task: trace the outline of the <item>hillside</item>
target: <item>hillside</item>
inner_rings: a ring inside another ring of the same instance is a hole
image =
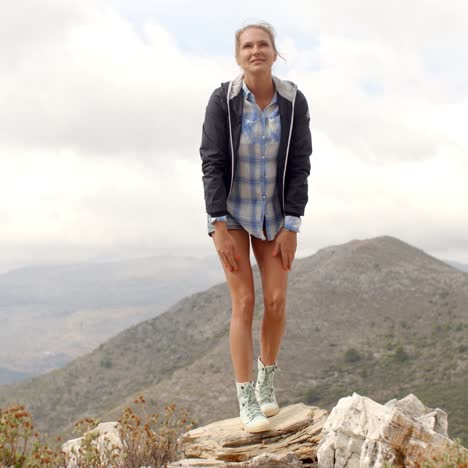
[[[46,265],[15,269],[0,275],[0,384],[12,382],[30,375],[37,375],[63,366],[75,358],[92,350],[100,344],[130,326],[156,316],[188,294],[203,290],[222,280],[224,276],[217,258],[203,259],[167,255],[109,262],[87,262],[65,265]],[[184,291],[179,286],[180,282],[184,284]]]
[[[342,245],[328,247],[309,257],[295,261],[288,288],[287,327],[278,361],[280,371],[275,377],[278,402],[284,404],[302,402],[330,410],[340,397],[357,392],[381,403],[413,393],[427,405],[444,409],[449,414],[449,437],[462,437],[465,444],[468,440],[468,345],[468,275],[395,238],[386,236],[367,240],[355,240]],[[75,360],[63,368],[25,382],[0,387],[0,405],[22,401],[33,413],[39,429],[54,433],[68,431],[72,423],[82,416],[103,416],[104,420],[115,418],[136,394],[143,392],[147,400],[160,408],[171,402],[187,407],[199,425],[238,414],[234,378],[229,351],[230,300],[226,284],[220,284],[206,291],[186,297],[161,315],[125,330],[90,353]],[[254,350],[259,352],[259,334],[262,311],[261,284],[255,267],[255,281],[258,297],[254,320]]]

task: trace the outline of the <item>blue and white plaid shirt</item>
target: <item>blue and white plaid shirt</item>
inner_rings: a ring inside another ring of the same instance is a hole
[[[276,177],[277,165],[277,156],[280,142],[281,124],[276,91],[270,104],[262,111],[256,103],[254,96],[243,81],[244,102],[242,120],[242,128],[238,152],[238,162],[231,192],[227,201],[227,209],[229,213],[247,232],[262,240],[273,240],[278,232],[282,227],[299,233],[301,221],[300,217],[292,216],[283,216],[277,191]],[[209,217],[209,222],[222,221],[227,221],[227,216]],[[263,226],[265,222],[266,239],[263,233]]]

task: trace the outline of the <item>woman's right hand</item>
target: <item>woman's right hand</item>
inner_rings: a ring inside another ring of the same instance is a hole
[[[237,261],[240,257],[236,254],[235,249],[235,244],[233,239],[226,226],[226,222],[219,221],[214,223],[215,229],[213,236],[214,241],[217,252],[224,264],[225,268],[232,272],[233,270],[238,271],[239,267]],[[220,224],[220,226],[216,225]]]

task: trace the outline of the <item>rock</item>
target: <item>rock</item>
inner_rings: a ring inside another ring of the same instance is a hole
[[[383,405],[377,403],[354,392],[350,397],[341,398],[330,414],[323,428],[323,436],[318,448],[318,467],[323,468],[379,468],[384,466],[384,461],[403,467],[421,466],[415,464],[416,460],[422,458],[430,448],[443,449],[445,445],[453,443],[447,436],[447,414],[439,408],[434,410],[425,406],[415,395],[411,394],[401,400],[392,400]]]
[[[209,466],[252,466],[279,467],[312,466],[316,460],[316,450],[328,412],[319,408],[298,403],[281,408],[279,413],[269,419],[274,427],[270,431],[254,434],[244,431],[240,426],[238,417],[218,421],[202,427],[196,428],[182,435],[179,439],[181,451],[187,459],[205,459],[211,463],[217,459],[218,465],[205,465]],[[266,460],[257,457],[262,456],[271,457]],[[189,466],[173,464],[168,466]]]
[[[225,468],[229,467],[234,468],[298,468],[304,468],[304,464],[299,459],[295,453],[291,452],[284,454],[264,453],[244,462],[225,462],[220,460],[206,459],[186,459],[176,462],[170,463],[167,468],[193,467],[194,468]]]
[[[421,422],[426,427],[448,438],[448,422],[447,413],[438,408],[434,410],[425,406],[415,395],[410,394],[401,400],[393,399],[386,403],[385,406],[397,409],[409,416]]]
[[[183,468],[187,467],[200,468],[213,468],[226,467],[225,463],[218,460],[210,459],[197,459],[194,458],[190,459],[185,459],[175,462],[170,463],[167,468]]]

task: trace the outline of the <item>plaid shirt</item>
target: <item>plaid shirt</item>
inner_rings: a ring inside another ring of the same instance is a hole
[[[281,124],[276,91],[270,104],[262,111],[256,103],[255,97],[243,81],[244,102],[242,120],[242,128],[238,153],[238,165],[231,193],[227,202],[227,208],[230,214],[247,232],[262,240],[273,240],[279,230],[283,227],[292,231],[299,232],[301,221],[300,217],[282,215],[276,182],[277,159],[281,130]],[[227,221],[227,216],[215,217],[208,217],[211,224],[217,221]],[[262,232],[265,223],[266,238]]]

